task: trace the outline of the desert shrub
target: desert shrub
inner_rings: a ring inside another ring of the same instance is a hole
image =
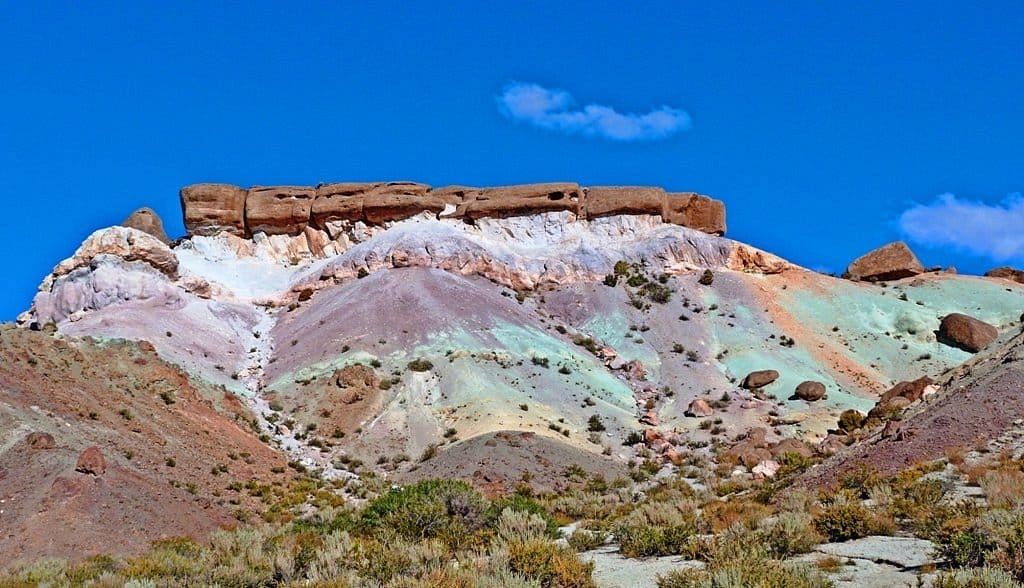
[[[502,510],[496,521],[496,533],[499,540],[507,542],[516,541],[528,541],[544,539],[547,533],[547,525],[545,520],[538,515],[506,508]]]
[[[425,480],[405,487],[394,489],[371,502],[360,515],[359,527],[372,532],[390,532],[407,539],[418,539],[439,536],[443,533],[473,533],[483,528],[488,520],[486,515],[489,505],[485,498],[467,483],[456,480]]]
[[[771,522],[762,524],[757,530],[767,550],[768,555],[774,558],[783,559],[791,556],[809,552],[824,539],[817,531],[811,516],[805,513],[786,512],[780,514]]]
[[[491,516],[494,517],[500,516],[504,511],[509,510],[515,512],[525,513],[539,517],[544,523],[544,531],[547,536],[551,538],[558,538],[560,535],[559,528],[559,524],[547,509],[537,501],[525,496],[518,494],[514,494],[499,499],[494,502],[491,508]]]
[[[859,538],[874,534],[889,534],[892,530],[889,525],[861,503],[857,498],[846,492],[840,492],[826,501],[821,510],[814,517],[814,524],[817,530],[824,535],[831,541],[845,541]]]
[[[999,469],[987,472],[981,477],[979,484],[984,492],[989,505],[998,508],[1009,508],[1018,507],[1024,504],[1024,473],[1018,470]]]
[[[698,281],[702,285],[709,286],[713,283],[714,279],[714,273],[709,269],[705,269]]]
[[[574,552],[543,540],[515,541],[508,544],[508,566],[512,571],[529,579],[538,580],[543,588],[590,588],[596,586],[592,580],[593,564],[582,562]]]
[[[568,544],[573,549],[578,552],[593,550],[605,544],[609,538],[609,534],[601,530],[577,529],[567,537]]]
[[[659,577],[656,585],[660,588],[722,588],[745,587],[772,588],[823,588],[832,586],[831,582],[818,571],[810,567],[787,565],[770,557],[759,535],[745,528],[738,526],[726,531],[710,542],[704,555],[707,562],[706,568],[676,571]]]
[[[634,558],[657,556],[676,555],[689,552],[695,532],[694,525],[681,524],[681,525],[654,526],[638,525],[623,525],[616,528],[615,535],[621,552],[625,557]]]
[[[1013,576],[1001,569],[983,567],[957,570],[938,574],[932,581],[931,588],[1019,588],[1023,585],[1016,581]]]
[[[854,409],[849,409],[841,412],[838,422],[839,428],[845,431],[850,432],[854,431],[862,427],[866,419],[866,415]]]
[[[601,432],[607,430],[601,419],[600,415],[594,414],[589,417],[588,422],[588,431],[593,432]]]
[[[407,364],[408,369],[415,372],[424,372],[429,371],[433,368],[433,364],[428,360],[422,358],[418,358],[411,361]]]

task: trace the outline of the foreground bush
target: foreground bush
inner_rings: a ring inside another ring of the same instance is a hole
[[[659,577],[657,584],[659,588],[830,588],[833,584],[817,570],[809,567],[788,565],[771,557],[761,535],[736,525],[708,544],[703,554],[707,562],[706,568],[675,571]]]
[[[1013,576],[1003,570],[992,568],[971,568],[938,574],[933,581],[932,588],[1020,588],[1024,585],[1016,581]]]
[[[480,530],[487,524],[489,504],[484,497],[466,482],[454,480],[425,480],[411,485],[392,490],[371,502],[363,511],[360,518],[360,527],[372,531],[391,532],[404,539],[420,539],[443,536],[455,537]]]

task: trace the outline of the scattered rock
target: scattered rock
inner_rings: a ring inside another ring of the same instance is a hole
[[[751,471],[755,476],[759,476],[765,478],[773,478],[780,468],[780,464],[773,460],[765,460],[760,462],[751,469]]]
[[[897,397],[904,397],[912,403],[921,399],[927,389],[934,381],[927,375],[910,382],[905,381],[898,383],[880,397],[879,404],[885,403]]]
[[[658,419],[657,415],[655,411],[651,410],[644,413],[639,419],[641,423],[651,426],[658,426]]]
[[[165,244],[169,244],[170,241],[164,229],[162,221],[155,211],[147,207],[143,207],[136,210],[121,223],[122,226],[139,230],[157,238]]]
[[[76,471],[97,476],[101,476],[105,473],[106,467],[105,459],[99,448],[95,446],[91,446],[84,450],[79,457],[76,466]]]
[[[786,454],[791,453],[799,455],[802,457],[808,458],[813,455],[813,451],[811,447],[805,443],[797,439],[791,438],[786,438],[771,446],[771,453],[776,459],[780,458]]]
[[[988,271],[984,274],[987,277],[1003,278],[1024,284],[1024,270],[1022,270],[1007,266],[995,268]]]
[[[823,383],[815,381],[804,381],[795,388],[795,397],[805,401],[812,402],[820,400],[826,397],[826,389]]]
[[[994,341],[998,336],[998,330],[993,326],[980,320],[961,313],[953,313],[943,318],[938,331],[938,338],[940,342],[971,352],[976,353]]]
[[[741,383],[741,387],[747,389],[754,389],[761,388],[777,380],[780,374],[775,370],[757,370],[749,373]]]
[[[905,243],[901,241],[890,243],[872,251],[857,259],[848,266],[844,276],[854,280],[876,281],[895,280],[914,276],[925,272],[925,268]]]
[[[31,448],[35,450],[44,450],[53,449],[55,446],[55,441],[52,435],[44,432],[32,432],[27,435],[25,439]]]
[[[823,456],[830,456],[837,453],[848,445],[849,437],[845,435],[828,434],[819,445],[817,449]]]
[[[713,413],[713,409],[707,401],[701,398],[699,398],[692,401],[685,412],[685,416],[701,418],[711,416]]]

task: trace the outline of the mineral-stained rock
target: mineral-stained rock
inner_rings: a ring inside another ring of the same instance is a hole
[[[825,397],[826,389],[823,383],[815,381],[804,381],[795,388],[795,396],[800,399],[810,402],[818,401]]]
[[[180,196],[183,212],[185,228],[189,235],[214,235],[223,231],[240,236],[248,235],[245,225],[245,206],[247,191],[237,186],[225,184],[194,184],[181,189]]]
[[[76,466],[76,471],[102,477],[106,469],[105,459],[99,448],[95,446],[91,446],[84,450],[79,457]]]
[[[177,277],[178,259],[169,247],[155,237],[132,228],[124,227],[110,227],[95,232],[86,239],[72,257],[60,262],[53,271],[54,276],[63,276],[81,267],[89,266],[97,256],[112,255],[128,261],[144,261],[170,278]]]
[[[164,243],[169,245],[170,241],[163,227],[162,221],[155,211],[147,207],[143,207],[136,210],[120,224],[123,226],[136,229],[152,235]]]
[[[750,389],[761,388],[777,380],[779,376],[779,372],[775,370],[758,370],[750,373],[746,376],[741,384],[741,388]]]
[[[456,215],[472,219],[487,217],[504,217],[530,215],[547,212],[568,211],[579,215],[583,192],[579,185],[574,183],[546,183],[490,188],[486,188],[475,194],[473,199],[463,202],[458,208]]]
[[[1007,266],[995,268],[988,271],[984,274],[987,277],[992,277],[1008,279],[1020,283],[1024,284],[1024,270],[1022,270]]]
[[[37,432],[39,431],[30,433],[26,437],[26,441],[32,449],[41,450],[53,449],[55,446],[55,441],[52,435],[44,432]]]
[[[688,408],[685,412],[685,416],[696,417],[700,418],[704,417],[708,417],[713,414],[713,410],[709,403],[703,399],[699,398],[694,400],[690,403]]]
[[[975,318],[961,313],[953,313],[942,319],[938,333],[938,338],[940,342],[976,353],[994,341],[998,335],[998,330],[993,326]]]
[[[665,201],[665,210],[663,217],[666,222],[676,224],[711,234],[724,235],[726,231],[726,225],[725,206],[723,202],[706,196],[693,193],[669,193]]]
[[[310,187],[288,186],[254,186],[249,189],[245,207],[246,225],[251,233],[262,232],[269,234],[299,234],[309,223],[312,205],[317,191]]]
[[[925,272],[925,268],[905,243],[901,241],[887,244],[860,257],[850,264],[846,271],[845,276],[855,280],[875,281],[900,279],[914,276]]]
[[[662,188],[654,187],[626,186],[599,186],[588,188],[586,195],[584,207],[585,214],[588,219],[592,219],[607,216],[629,214],[633,215],[642,214],[662,216],[664,213],[666,194]]]

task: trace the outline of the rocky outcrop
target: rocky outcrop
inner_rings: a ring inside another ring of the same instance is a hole
[[[250,233],[263,232],[269,235],[280,234],[298,234],[309,224],[312,205],[316,196],[316,190],[312,188],[289,186],[281,186],[265,187],[255,186],[249,189],[245,202],[245,222]]]
[[[165,244],[169,244],[170,241],[163,227],[162,221],[155,211],[147,207],[143,207],[136,210],[120,224],[122,226],[136,229],[153,236]]]
[[[590,219],[608,216],[628,214],[633,215],[642,214],[663,216],[665,211],[666,193],[662,188],[654,187],[626,186],[599,186],[589,188],[586,193],[584,212],[586,218]]]
[[[724,235],[726,231],[725,207],[722,201],[694,193],[670,193],[666,200],[663,218],[667,222],[684,226],[712,234]]]
[[[987,277],[1003,278],[1024,284],[1024,270],[1022,270],[1007,266],[995,268],[988,271],[984,274]]]
[[[186,230],[189,235],[214,235],[220,232],[226,232],[239,236],[248,236],[245,221],[245,208],[247,191],[237,186],[225,184],[194,184],[181,189],[180,196]]]
[[[155,237],[136,229],[125,227],[113,227],[95,232],[87,238],[71,258],[64,260],[53,269],[53,276],[58,277],[68,274],[76,269],[91,265],[94,259],[101,256],[115,256],[127,261],[140,261],[148,264],[165,275],[172,278],[177,276],[178,260],[173,251],[164,243]]]
[[[998,330],[993,326],[978,319],[961,313],[954,313],[942,318],[938,332],[938,341],[974,353],[980,351],[994,341],[998,336]]]
[[[894,280],[915,276],[926,271],[916,256],[904,242],[900,241],[887,244],[860,257],[850,264],[843,276],[854,280],[875,281]]]
[[[517,216],[524,216],[549,212],[568,211],[579,216],[583,193],[582,188],[576,183],[546,183],[488,188],[466,193],[464,201],[458,207],[454,215],[474,220],[485,217],[498,218]]]
[[[593,219],[617,215],[659,215],[664,222],[693,228],[710,234],[723,235],[726,229],[724,203],[693,193],[666,193],[662,188],[610,186],[585,189],[574,183],[545,183],[486,188],[450,186],[434,190],[428,185],[411,182],[372,183],[339,183],[321,184],[315,188],[297,186],[253,187],[248,190],[225,184],[197,184],[181,189],[181,198],[186,228],[190,235],[210,236],[224,231],[241,237],[257,233],[297,235],[310,226],[333,233],[339,233],[337,223],[365,223],[376,225],[402,220],[424,213],[450,218],[462,218],[472,222],[484,218],[502,218],[568,211],[578,218]]]

